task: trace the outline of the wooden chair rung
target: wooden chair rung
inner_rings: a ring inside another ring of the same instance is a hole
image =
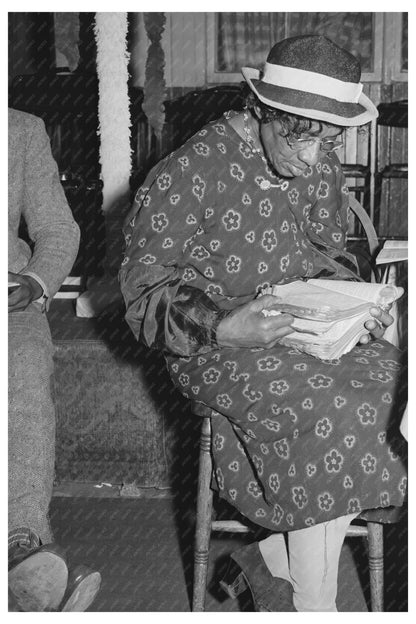
[[[211,531],[225,532],[242,533],[246,533],[251,532],[249,528],[238,521],[226,520],[219,521],[213,521],[211,524]]]
[[[346,533],[346,537],[368,537],[368,531],[367,526],[363,526],[355,525],[351,524],[348,528]]]

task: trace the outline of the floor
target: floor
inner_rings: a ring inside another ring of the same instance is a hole
[[[193,512],[182,508],[169,493],[157,498],[125,498],[118,496],[108,497],[98,493],[94,497],[60,495],[54,496],[51,508],[51,518],[56,540],[66,549],[70,564],[82,563],[100,571],[102,576],[102,586],[99,594],[89,611],[100,612],[189,612],[192,598],[192,574]],[[359,538],[348,538],[344,544],[341,555],[337,604],[339,611],[362,612],[369,610],[366,559],[363,541]],[[407,532],[404,520],[398,525],[386,527],[385,534],[386,611],[407,611]],[[228,554],[251,539],[246,537],[215,534],[211,543],[208,590],[205,611],[214,612],[253,611],[249,595],[236,602],[222,594],[217,582],[225,570]]]

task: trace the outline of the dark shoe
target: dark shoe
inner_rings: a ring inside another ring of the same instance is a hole
[[[9,560],[8,585],[12,610],[18,610],[27,612],[36,611],[56,611],[62,600],[67,586],[68,576],[68,570],[63,550],[54,544],[49,544],[30,551],[26,549],[14,549]]]
[[[290,582],[284,579],[276,577],[273,577],[273,588],[263,592],[257,599],[253,594],[253,599],[256,611],[269,612],[297,612],[293,604],[293,587]]]
[[[74,612],[83,612],[92,604],[100,588],[101,582],[101,576],[99,572],[96,572],[85,566],[81,565],[73,569],[70,573],[66,591],[64,597],[60,606],[59,611]]]
[[[225,578],[219,582],[221,586],[231,598],[235,598],[246,589],[250,589],[254,603],[255,611],[279,612],[289,612],[296,611],[293,605],[293,587],[289,581],[272,576],[265,563],[258,546],[257,541],[247,547],[240,549],[231,555],[231,561]]]
[[[240,566],[233,560],[231,555],[226,573],[223,579],[219,581],[221,588],[228,594],[230,598],[234,599],[249,588],[249,587],[244,574],[241,570]]]

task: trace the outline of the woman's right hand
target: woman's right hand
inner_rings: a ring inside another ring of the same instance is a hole
[[[294,331],[291,325],[293,318],[290,314],[281,314],[269,316],[263,316],[262,309],[273,308],[276,304],[276,298],[272,295],[265,295],[237,308],[220,322],[217,328],[216,337],[217,345],[227,347],[258,348],[271,349],[280,339]]]

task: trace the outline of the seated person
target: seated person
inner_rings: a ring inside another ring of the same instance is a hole
[[[54,543],[48,516],[54,477],[55,443],[55,414],[52,391],[53,379],[53,347],[45,310],[71,269],[78,251],[79,229],[73,218],[64,194],[43,121],[29,114],[9,109],[8,256],[9,268],[8,327],[9,361],[8,369],[9,397],[9,511],[8,515],[9,533],[9,611],[84,611],[93,601],[101,582],[100,574],[81,565],[69,572],[64,551]],[[25,221],[30,239],[34,242],[33,250],[18,236],[21,217]]]
[[[352,519],[365,509],[403,505],[406,489],[406,444],[399,432],[400,400],[405,400],[399,350],[381,338],[386,327],[393,322],[389,313],[373,307],[373,319],[366,322],[359,344],[337,361],[324,361],[280,344],[281,339],[292,332],[290,314],[265,316],[262,311],[277,302],[272,295],[256,298],[263,287],[309,278],[359,280],[355,258],[345,251],[349,193],[336,152],[346,128],[366,124],[377,117],[377,109],[363,93],[358,59],[323,36],[304,35],[280,41],[270,50],[263,73],[247,67],[241,70],[251,90],[244,112],[231,111],[206,127],[154,167],[137,193],[125,229],[126,250],[119,276],[127,310],[126,318],[137,340],[163,352],[173,382],[184,396],[212,408],[212,448],[215,479],[219,494],[251,521],[270,531],[270,536],[233,554],[230,574],[222,584],[234,598],[248,584],[258,611],[336,611],[338,561],[345,533]]]

